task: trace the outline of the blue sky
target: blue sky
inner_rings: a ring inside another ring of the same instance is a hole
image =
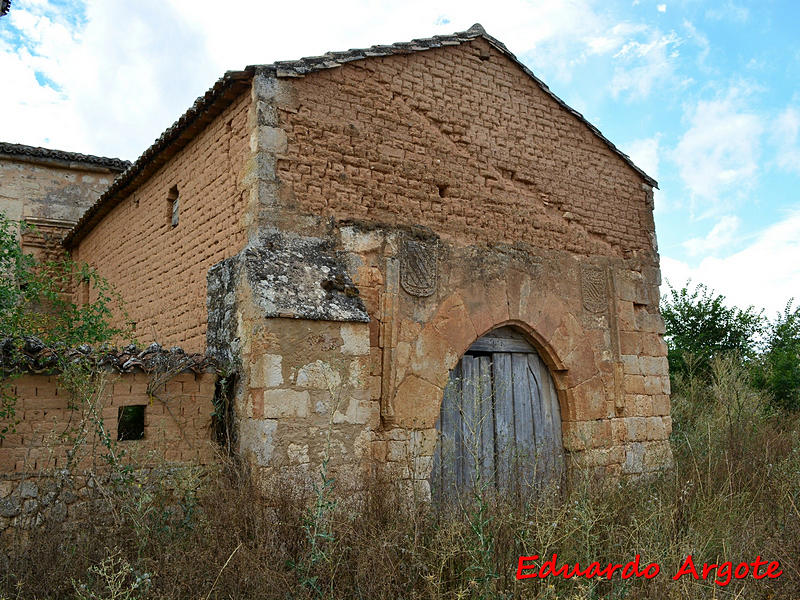
[[[656,222],[664,276],[677,286],[689,279],[708,284],[735,304],[763,307],[772,315],[793,295],[800,300],[800,38],[800,4],[792,1],[606,0],[567,0],[559,2],[471,1],[385,3],[363,0],[287,3],[197,0],[15,0],[8,16],[0,19],[0,115],[0,139],[134,159],[226,70],[333,50],[406,40],[465,29],[478,21],[520,58],[564,100],[578,110],[661,184],[656,196]]]

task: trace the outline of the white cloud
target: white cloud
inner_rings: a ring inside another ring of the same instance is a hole
[[[134,159],[219,76],[204,49],[201,35],[188,27],[175,12],[156,0],[145,0],[135,3],[92,0],[86,4],[86,26],[77,29],[69,22],[74,15],[66,13],[63,7],[42,2],[16,5],[10,13],[11,23],[21,36],[22,44],[12,44],[10,34],[0,44],[0,62],[3,66],[3,79],[11,93],[0,94],[0,114],[13,114],[16,118],[0,120],[0,139]],[[55,88],[37,83],[37,75],[50,81]]]
[[[683,245],[689,255],[692,256],[712,254],[716,251],[725,247],[734,242],[742,221],[736,215],[727,215],[720,218],[705,237],[699,238],[692,238],[683,242]]]
[[[467,29],[477,20],[521,57],[526,53],[566,74],[583,53],[592,53],[586,41],[615,25],[592,0],[569,0],[532,4],[523,0],[509,0],[489,5],[475,0],[449,0],[434,4],[420,0],[376,5],[368,0],[280,3],[232,0],[221,7],[217,0],[142,0],[136,3],[122,0],[87,0],[79,18],[64,13],[83,5],[39,0],[15,3],[8,19],[25,41],[22,48],[8,36],[0,37],[0,62],[3,66],[4,93],[0,95],[0,114],[14,114],[16,119],[0,121],[0,139],[134,158],[226,70],[349,48],[404,40]],[[36,74],[52,81],[56,89],[38,86]],[[616,50],[631,36],[622,27]],[[627,31],[641,30],[642,26],[630,26]]]
[[[688,39],[693,41],[698,46],[699,50],[697,58],[697,63],[700,68],[707,70],[705,62],[710,52],[710,43],[707,37],[702,33],[688,20],[683,20],[683,26],[688,35]]]
[[[658,12],[663,13],[665,13],[667,8],[666,4],[658,4],[657,7]]]
[[[643,99],[649,96],[654,87],[666,85],[675,78],[676,60],[679,56],[677,48],[681,43],[680,38],[673,32],[666,34],[656,31],[650,31],[645,41],[635,40],[628,41],[613,55],[617,62],[611,82],[612,95],[616,98],[624,94],[630,99]]]
[[[790,298],[800,296],[800,227],[800,208],[787,215],[785,219],[761,231],[750,245],[740,251],[723,258],[709,257],[702,260],[698,266],[692,267],[687,263],[665,256],[661,260],[662,270],[665,280],[675,287],[682,287],[690,278],[693,283],[704,283],[718,293],[725,295],[731,305],[743,307],[751,305],[766,309],[771,314],[782,309]]]
[[[800,111],[793,107],[788,107],[776,118],[773,128],[773,141],[777,148],[777,157],[776,161],[779,167],[787,171],[792,171],[800,174]]]
[[[749,9],[743,6],[739,6],[730,0],[727,0],[723,5],[708,9],[705,14],[707,19],[720,21],[722,20],[743,23],[747,22],[749,18]]]
[[[623,145],[624,152],[629,155],[634,163],[657,181],[659,172],[659,150],[660,136],[657,135],[653,137],[636,140]]]
[[[745,105],[745,92],[735,86],[723,97],[700,101],[688,110],[689,128],[683,135],[672,154],[672,158],[679,168],[680,175],[690,192],[695,209],[699,203],[703,209],[713,214],[722,200],[728,202],[738,194],[751,188],[757,175],[760,155],[760,141],[763,131],[762,118]]]

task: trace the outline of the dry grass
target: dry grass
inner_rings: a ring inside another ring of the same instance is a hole
[[[404,501],[391,485],[369,480],[360,496],[338,494],[336,486],[321,512],[308,511],[318,497],[306,483],[285,479],[277,480],[265,490],[256,489],[242,469],[229,464],[212,474],[182,469],[126,480],[76,528],[62,525],[34,530],[27,541],[12,538],[0,580],[0,597],[15,598],[547,598],[590,599],[766,598],[800,598],[800,421],[797,415],[765,415],[761,399],[750,391],[734,362],[715,364],[714,384],[706,387],[691,381],[677,382],[673,399],[675,425],[673,439],[676,468],[648,480],[616,482],[577,481],[558,499],[507,498],[490,496],[440,508]],[[636,554],[661,566],[662,574],[651,580],[515,579],[518,555],[549,556],[556,551],[563,562],[627,563]],[[780,560],[784,575],[776,579],[733,581],[727,586],[670,577],[688,553],[698,562]],[[310,531],[317,531],[312,557]]]

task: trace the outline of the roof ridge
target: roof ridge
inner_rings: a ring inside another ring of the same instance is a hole
[[[39,158],[54,159],[98,165],[107,167],[115,170],[122,171],[126,169],[131,165],[130,161],[118,158],[93,155],[36,146],[0,141],[0,154],[7,154],[29,156]]]

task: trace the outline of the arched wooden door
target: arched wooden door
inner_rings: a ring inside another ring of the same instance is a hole
[[[473,344],[452,371],[444,395],[437,427],[439,434],[430,478],[433,497],[448,496],[475,485],[503,490],[520,485],[540,487],[560,479],[564,468],[560,410],[552,377],[536,351],[524,337],[511,327],[502,327],[488,333]]]

